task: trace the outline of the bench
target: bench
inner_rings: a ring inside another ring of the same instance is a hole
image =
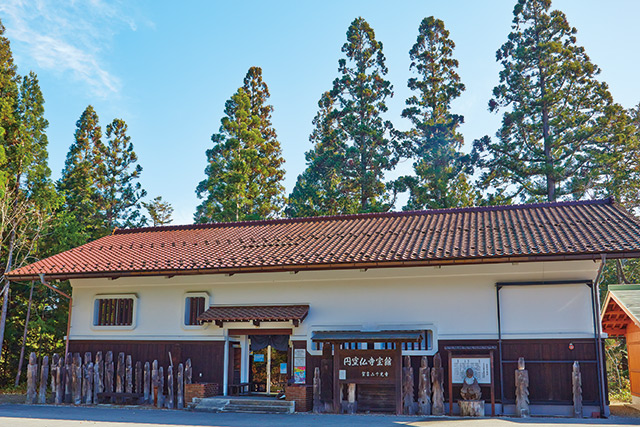
[[[251,388],[253,384],[254,383],[248,382],[244,382],[242,383],[231,383],[229,386],[231,396],[232,395],[250,395],[251,393]]]
[[[141,393],[110,392],[109,392],[103,392],[97,394],[98,399],[98,403],[102,403],[106,401],[111,403],[122,404],[140,404],[142,399],[144,395]]]

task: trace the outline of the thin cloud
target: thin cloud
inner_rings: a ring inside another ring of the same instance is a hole
[[[136,31],[137,27],[135,19],[126,12],[124,4],[116,3],[108,4],[101,0],[63,2],[52,0],[1,0],[0,5],[0,16],[6,28],[6,34],[14,46],[14,54],[19,51],[39,67],[51,70],[63,78],[69,78],[84,83],[93,94],[104,98],[117,95],[121,87],[120,79],[108,70],[101,56],[110,50],[113,39],[116,33],[124,28],[131,31]]]

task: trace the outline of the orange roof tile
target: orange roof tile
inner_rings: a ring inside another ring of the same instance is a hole
[[[356,268],[473,263],[598,258],[602,254],[619,258],[640,257],[640,223],[610,199],[600,200],[389,213],[189,225],[116,230],[114,234],[12,271],[7,276],[13,280],[35,279],[41,272],[51,279],[62,279],[78,277],[116,277],[130,275],[162,275],[201,274],[336,268]]]

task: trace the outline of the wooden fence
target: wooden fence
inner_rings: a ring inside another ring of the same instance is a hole
[[[131,356],[120,352],[115,362],[112,351],[106,352],[105,357],[99,350],[93,360],[90,352],[84,353],[84,361],[79,353],[68,353],[65,359],[54,353],[51,358],[44,356],[39,362],[36,353],[30,354],[27,370],[27,404],[41,404],[52,403],[59,404],[90,405],[104,402],[148,404],[159,408],[184,409],[184,384],[192,384],[192,373],[191,360],[187,359],[185,364],[171,365],[167,367],[166,381],[163,367],[158,365],[158,360],[144,362],[137,361],[133,365]],[[50,386],[52,397],[47,398],[47,390]]]

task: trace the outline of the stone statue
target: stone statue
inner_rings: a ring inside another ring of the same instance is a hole
[[[426,356],[423,356],[421,360],[421,366],[419,370],[419,380],[418,403],[418,413],[421,415],[431,415],[431,403],[430,370],[428,366],[428,361]]]
[[[515,372],[515,377],[516,407],[515,409],[517,417],[526,417],[530,416],[529,401],[529,377],[528,372],[525,368],[525,362],[523,357],[518,358],[518,368]]]
[[[481,400],[481,390],[476,377],[474,376],[474,372],[472,368],[468,368],[466,371],[466,376],[463,381],[463,385],[461,391],[461,396],[463,400]]]
[[[580,369],[579,362],[575,361],[573,365],[572,379],[573,397],[574,414],[573,414],[575,418],[582,418],[582,411],[583,407],[582,396],[582,387],[581,374]]]
[[[444,402],[444,370],[442,367],[442,360],[438,352],[434,357],[434,366],[431,371],[432,393],[432,415],[444,415],[445,411]]]

